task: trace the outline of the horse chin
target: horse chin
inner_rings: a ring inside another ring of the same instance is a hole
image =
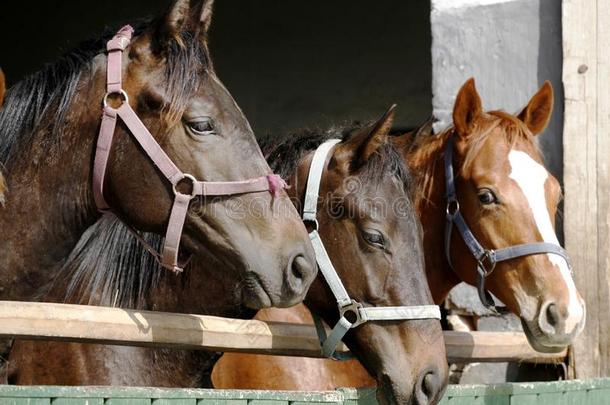
[[[445,388],[439,391],[434,393],[432,398],[428,397],[424,390],[417,390],[415,385],[423,383],[421,381],[415,383],[408,378],[409,372],[400,372],[392,377],[390,373],[383,372],[378,375],[376,395],[377,401],[380,405],[405,405],[409,404],[418,405],[437,403],[444,394]]]
[[[555,353],[559,353],[564,350],[568,346],[562,345],[548,345],[541,341],[544,337],[543,333],[539,329],[535,322],[527,321],[522,318],[521,317],[521,321],[523,329],[528,341],[532,348],[538,352],[551,354]]]

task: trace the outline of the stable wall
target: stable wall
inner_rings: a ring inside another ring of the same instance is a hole
[[[475,77],[477,88],[482,98],[485,109],[502,109],[510,113],[520,111],[545,80],[550,80],[555,91],[554,111],[549,128],[538,138],[551,173],[563,179],[562,148],[563,110],[561,7],[561,0],[432,0],[431,24],[432,28],[432,66],[433,73],[432,86],[434,115],[440,119],[436,129],[444,128],[451,123],[451,113],[456,94],[462,84],[470,77]]]
[[[358,120],[369,120],[381,115],[392,103],[398,103],[396,126],[404,127],[416,126],[431,115],[430,3],[426,1],[407,2],[402,0],[375,2],[360,0],[307,1],[267,0],[217,0],[211,34],[211,46],[217,72],[246,114],[257,133],[274,133],[306,127],[326,127]],[[29,2],[5,2],[0,13],[0,33],[6,40],[0,42],[0,65],[6,72],[9,83],[14,83],[25,74],[35,71],[84,40],[98,36],[106,26],[116,27],[150,15],[156,15],[170,4],[170,0],[145,0],[88,2],[71,0],[58,2],[38,2],[35,7]]]

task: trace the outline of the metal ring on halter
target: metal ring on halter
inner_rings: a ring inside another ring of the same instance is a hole
[[[122,89],[118,91],[108,92],[104,95],[103,100],[103,104],[104,108],[108,107],[108,100],[109,96],[114,95],[120,95],[123,99],[123,103],[125,103],[129,104],[129,99],[128,95],[125,90]]]
[[[182,178],[178,180],[173,184],[172,185],[173,191],[175,195],[180,194],[186,195],[190,196],[191,199],[196,197],[197,195],[196,191],[195,190],[195,186],[197,182],[196,178],[194,176],[185,173]],[[178,184],[184,180],[187,179],[191,182],[191,190],[190,194],[186,194],[181,192],[177,189]]]
[[[349,313],[353,313],[356,319],[353,323],[349,318],[345,318],[351,323],[352,323],[351,328],[354,328],[368,321],[363,315],[364,314],[360,310],[364,306],[360,303],[359,303],[352,299],[352,303],[343,307],[339,307],[340,318],[345,317],[345,314]]]
[[[484,272],[484,276],[487,277],[494,271],[497,262],[494,258],[494,250],[485,250],[484,254],[477,260],[479,266]]]
[[[460,211],[460,205],[457,199],[454,198],[447,201],[446,209],[446,213],[448,218],[454,218],[456,214]]]

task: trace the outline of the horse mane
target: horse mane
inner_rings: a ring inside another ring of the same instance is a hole
[[[127,227],[115,215],[104,215],[84,233],[60,270],[54,284],[58,286],[67,286],[64,299],[69,302],[73,303],[131,308],[148,309],[151,304],[147,302],[148,292],[158,283],[164,271],[154,257],[139,245],[139,242]],[[162,237],[151,233],[147,233],[142,236],[153,248],[160,250],[162,246]]]
[[[104,216],[85,232],[59,272],[52,289],[56,290],[61,286],[67,286],[64,301],[75,303],[115,306],[126,308],[148,309],[151,305],[149,296],[166,272],[148,251],[141,248],[139,242],[128,228],[114,216]],[[305,154],[314,150],[325,141],[332,138],[347,140],[361,127],[353,125],[348,127],[336,127],[326,130],[316,130],[308,129],[293,133],[289,133],[278,138],[267,137],[260,142],[263,151],[274,171],[286,177],[292,174]],[[368,162],[361,175],[378,185],[387,178],[388,173],[394,175],[409,193],[412,188],[412,179],[403,159],[391,142],[387,142]],[[146,241],[159,251],[162,245],[162,237],[155,234],[142,234]],[[190,262],[184,271],[191,272],[194,266]]]
[[[259,140],[259,144],[268,163],[274,172],[286,178],[294,173],[300,160],[308,153],[313,151],[324,142],[334,138],[346,141],[365,127],[358,122],[343,126],[335,126],[325,130],[307,128],[296,132],[288,132],[278,137],[266,137]],[[411,196],[414,182],[410,172],[400,154],[391,143],[387,142],[369,160],[362,175],[368,180],[375,181],[382,180],[389,172],[401,182],[406,193]]]
[[[450,126],[437,134],[432,135],[424,131],[417,130],[413,132],[413,137],[407,151],[409,164],[411,171],[417,174],[416,178],[417,204],[429,198],[435,188],[435,172],[438,164],[442,164],[444,157],[444,149],[449,137],[454,134],[454,127]],[[533,135],[524,123],[516,117],[506,112],[499,110],[486,112],[476,123],[477,127],[469,137],[469,146],[461,164],[458,176],[470,170],[484,143],[487,138],[495,128],[501,128],[506,135],[508,144],[512,147],[518,140],[522,140],[532,145],[537,153],[541,153]],[[426,122],[423,126],[429,125]]]
[[[106,44],[116,31],[107,29],[100,38],[84,42],[52,63],[46,65],[39,71],[27,76],[7,90],[5,104],[0,111],[0,162],[5,164],[19,150],[32,143],[34,136],[39,130],[46,129],[48,133],[42,141],[51,146],[59,140],[66,124],[66,117],[76,93],[93,73],[92,64],[94,57],[105,52]],[[170,120],[178,117],[188,101],[201,82],[204,69],[208,67],[210,60],[207,47],[195,38],[193,33],[185,32],[178,38],[172,38],[167,48],[165,77],[169,102],[164,111]],[[134,36],[142,34],[151,21],[147,20],[137,23]]]

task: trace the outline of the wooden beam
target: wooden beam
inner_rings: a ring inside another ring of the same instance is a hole
[[[120,345],[179,348],[188,349],[313,357],[321,357],[319,343],[314,327],[310,325],[223,318],[208,316],[130,310],[114,308],[60,304],[0,301],[0,337],[28,339],[72,341]],[[450,361],[483,362],[517,360],[521,361],[554,362],[565,358],[565,352],[551,355],[535,352],[529,345],[524,334],[515,332],[445,332],[445,341]],[[346,351],[346,347],[340,346],[339,351]]]
[[[468,332],[444,331],[445,343],[449,360],[451,362],[462,362],[466,363],[479,362],[489,362],[522,361],[538,363],[557,363],[565,359],[568,350],[564,350],[559,353],[550,354],[540,353],[531,348],[524,333],[520,332],[492,332],[478,331]]]
[[[587,318],[584,332],[574,343],[570,357],[570,375],[579,379],[610,376],[610,293],[610,136],[610,48],[610,3],[606,0],[564,0],[562,5],[563,51],[564,55],[563,76],[565,95],[565,107],[563,140],[564,148],[564,182],[565,190],[564,223],[565,242],[573,263],[575,282],[587,305]]]

